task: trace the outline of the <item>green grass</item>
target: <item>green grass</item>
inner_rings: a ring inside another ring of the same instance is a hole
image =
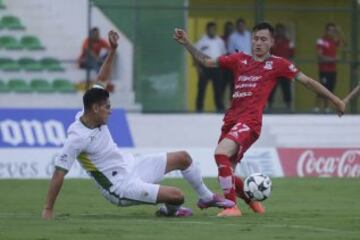
[[[310,179],[273,179],[274,188],[270,199],[265,202],[267,213],[263,216],[254,214],[239,200],[243,215],[239,218],[221,218],[215,217],[218,210],[214,209],[201,211],[195,208],[196,196],[183,179],[166,180],[165,184],[178,186],[183,189],[187,197],[185,205],[194,208],[194,216],[189,218],[158,218],[154,216],[156,206],[140,206],[124,208],[118,208],[106,202],[90,180],[66,180],[56,206],[56,218],[52,221],[43,221],[40,216],[48,184],[46,180],[0,180],[0,240],[40,240],[67,239],[82,240],[141,239],[152,239],[161,240],[182,239],[186,240],[195,239],[217,240],[238,239],[250,240],[255,239],[262,239],[266,240],[275,239],[281,240],[302,239],[310,240],[333,239],[339,240],[350,239],[360,239],[360,179],[336,179],[332,178]],[[216,179],[206,179],[206,183],[213,189],[219,191]]]

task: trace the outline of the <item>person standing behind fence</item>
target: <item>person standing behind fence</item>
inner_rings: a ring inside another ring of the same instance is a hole
[[[336,83],[336,74],[337,76],[336,68],[336,64],[338,60],[337,55],[337,49],[344,41],[341,35],[338,27],[333,23],[327,23],[325,27],[325,31],[323,36],[317,40],[316,45],[318,59],[319,73],[319,77],[321,84],[325,86],[329,91],[334,92],[335,87]],[[332,110],[328,107],[328,100],[321,97],[322,96],[316,96],[316,105],[312,112],[320,112],[320,102],[323,102],[323,107],[326,113],[328,113]]]
[[[198,88],[196,102],[196,112],[203,112],[205,94],[207,85],[209,79],[211,79],[213,86],[215,104],[217,112],[223,112],[224,108],[221,91],[222,81],[221,72],[220,68],[206,68],[195,62],[198,73]],[[196,48],[205,54],[214,57],[218,57],[222,55],[226,54],[225,45],[223,41],[220,37],[216,35],[216,26],[215,22],[208,22],[206,26],[206,34],[195,44]]]
[[[99,71],[101,66],[105,59],[110,48],[110,46],[106,40],[102,38],[101,39],[99,28],[95,27],[90,30],[89,38],[86,38],[83,43],[81,52],[80,56],[78,60],[78,64],[80,68],[94,70],[97,72]]]
[[[287,32],[285,25],[279,23],[275,27],[274,40],[274,44],[271,50],[271,54],[290,60],[294,57],[294,44],[287,36]],[[286,106],[286,110],[289,111],[291,110],[292,95],[291,90],[291,81],[285,78],[279,78],[276,85],[271,93],[269,97],[269,109],[271,112],[273,105],[274,97],[277,88],[280,83],[283,95],[283,100]]]
[[[227,70],[228,69],[223,69],[222,72],[222,78],[223,76],[222,85],[222,89],[221,87],[222,95],[222,99],[226,101],[231,101],[234,88],[234,77],[231,71]],[[234,31],[234,26],[233,22],[229,21],[227,21],[224,25],[224,31],[222,36],[220,37],[223,39],[227,52],[227,54],[229,54],[228,49],[228,41],[230,36]],[[230,92],[229,96],[224,99],[225,92],[228,85],[229,85],[230,89],[229,94]]]
[[[251,55],[251,34],[249,30],[247,30],[246,23],[244,19],[240,18],[236,21],[236,31],[230,35],[228,42],[228,51],[229,53],[242,52],[246,54]]]

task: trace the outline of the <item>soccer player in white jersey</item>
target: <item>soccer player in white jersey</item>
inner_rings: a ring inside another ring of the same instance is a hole
[[[106,123],[111,112],[111,107],[109,99],[109,94],[100,84],[96,84],[92,89],[87,90],[83,97],[84,111],[78,114],[76,120],[69,126],[67,139],[60,153],[55,161],[55,169],[50,184],[42,214],[43,219],[53,219],[55,201],[60,191],[66,174],[70,169],[76,158],[90,176],[94,179],[102,194],[108,201],[118,206],[128,206],[142,203],[151,204],[164,203],[157,212],[157,215],[166,216],[192,216],[192,210],[181,206],[184,202],[184,196],[180,189],[175,187],[159,185],[165,174],[174,170],[180,170],[183,176],[199,196],[198,207],[202,209],[210,207],[228,208],[234,206],[234,202],[225,199],[209,190],[203,182],[199,169],[193,162],[189,154],[184,151],[137,156],[119,151],[112,138]],[[111,74],[111,64],[117,48],[118,34],[110,30],[109,39],[111,49],[99,73],[98,79],[99,83],[105,83]]]

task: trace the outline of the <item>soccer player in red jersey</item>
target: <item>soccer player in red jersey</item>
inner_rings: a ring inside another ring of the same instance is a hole
[[[215,158],[218,168],[218,176],[220,185],[226,198],[235,202],[237,196],[243,199],[255,213],[263,213],[266,211],[259,202],[250,201],[243,192],[243,182],[239,177],[235,176],[233,171],[242,158],[247,149],[257,140],[260,134],[262,122],[262,115],[269,95],[276,83],[278,77],[285,77],[288,79],[295,79],[316,93],[330,100],[333,104],[337,111],[340,117],[345,111],[345,103],[319,83],[298,70],[292,63],[283,58],[271,55],[269,51],[274,42],[273,34],[274,28],[269,23],[260,23],[253,28],[252,41],[252,55],[248,55],[241,52],[213,59],[203,54],[194,47],[189,40],[185,31],[181,29],[176,29],[173,36],[176,41],[184,46],[191,55],[200,63],[207,67],[219,67],[229,69],[234,73],[235,79],[235,88],[232,103],[225,115],[220,138],[215,151]],[[235,207],[229,208],[220,212],[217,216],[241,216],[241,211],[235,204]]]
[[[317,52],[319,63],[319,76],[321,84],[325,86],[329,91],[333,92],[335,88],[336,82],[336,63],[338,62],[337,51],[338,47],[345,44],[345,41],[342,36],[341,32],[337,26],[333,23],[328,23],[325,27],[325,31],[323,36],[317,40],[316,45]],[[322,96],[317,96],[316,101],[316,105],[313,111],[318,112],[322,109],[318,107],[320,106],[320,102],[323,101],[323,105],[325,112],[330,112],[330,109],[328,107],[328,100],[320,97]]]

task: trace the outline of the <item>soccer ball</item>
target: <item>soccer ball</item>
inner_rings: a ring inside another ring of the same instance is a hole
[[[244,191],[247,196],[252,200],[257,201],[263,201],[269,197],[271,193],[271,189],[272,183],[270,178],[264,174],[260,173],[254,173],[247,177],[244,181]]]

